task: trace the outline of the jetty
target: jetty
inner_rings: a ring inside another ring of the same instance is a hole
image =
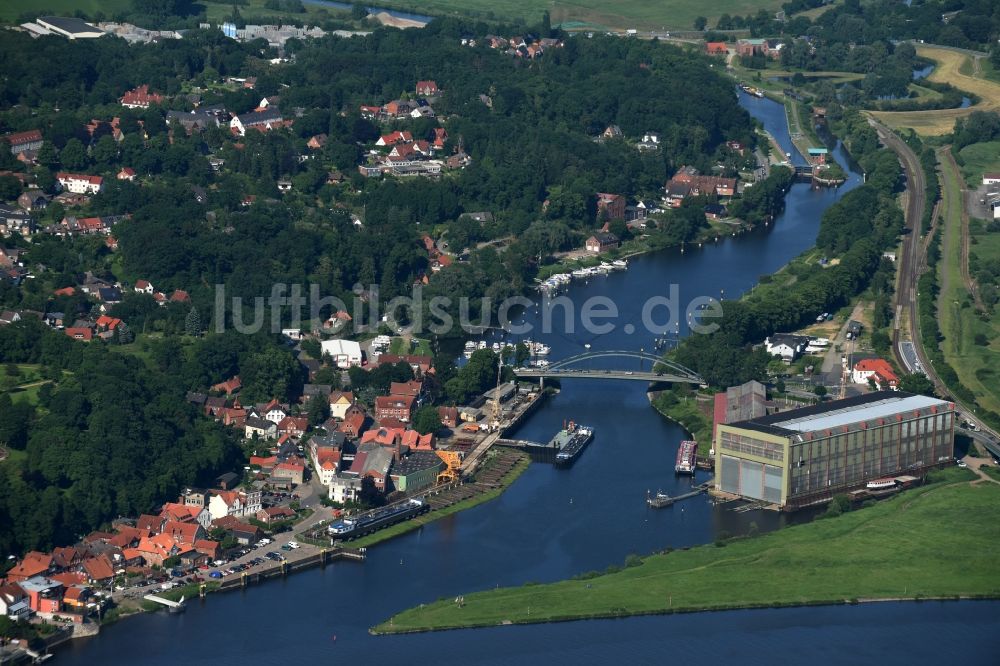
[[[653,508],[661,508],[670,506],[677,502],[695,497],[709,490],[714,482],[714,479],[710,479],[698,485],[694,490],[680,495],[672,496],[659,492],[654,495],[647,492],[647,497],[646,499],[647,505]]]
[[[185,600],[183,596],[179,601],[173,601],[157,595],[152,594],[148,594],[143,597],[146,600],[163,605],[167,608],[169,612],[174,613],[182,612],[185,608]]]

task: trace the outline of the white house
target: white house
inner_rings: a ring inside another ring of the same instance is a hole
[[[95,194],[101,191],[104,179],[100,176],[59,172],[56,177],[61,188],[69,192],[79,194]]]
[[[277,433],[277,423],[271,420],[251,416],[246,419],[244,427],[245,429],[245,438],[250,439],[256,436],[262,439],[267,439],[274,438]]]
[[[352,473],[341,473],[331,476],[327,485],[330,500],[340,503],[345,503],[358,500],[360,496],[362,481],[362,476]]]
[[[237,132],[240,136],[244,136],[248,129],[254,128],[265,132],[280,126],[283,124],[283,118],[281,113],[274,105],[259,111],[254,111],[239,115],[234,116],[230,123],[230,127]]]
[[[28,596],[20,586],[15,583],[0,584],[0,616],[6,617],[12,620],[17,621],[22,620],[27,621],[31,613],[31,610]]]
[[[885,360],[876,358],[877,359],[862,359],[855,364],[851,372],[852,381],[857,384],[866,384],[873,380],[878,390],[898,390],[898,379],[889,363]]]
[[[213,520],[228,516],[254,516],[262,508],[260,491],[225,491],[218,490],[213,491],[208,505],[208,509]]]
[[[275,400],[272,401],[259,410],[253,410],[259,413],[259,417],[274,424],[278,424],[291,414],[286,408]]]
[[[149,295],[153,294],[155,290],[152,284],[148,281],[144,279],[140,279],[136,281],[134,287],[134,291],[138,293],[144,293]]]
[[[791,334],[777,333],[765,339],[765,348],[768,354],[775,356],[780,356],[784,361],[789,363],[799,356],[805,349],[810,339],[806,336],[802,336]]]
[[[982,177],[982,184],[987,185],[1000,184],[1000,173],[994,172],[992,173],[984,173]]]
[[[330,356],[335,364],[340,368],[356,367],[362,365],[362,354],[359,342],[338,339],[323,341],[321,344],[322,354]]]

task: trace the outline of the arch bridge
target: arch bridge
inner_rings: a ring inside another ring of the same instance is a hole
[[[592,351],[562,359],[542,368],[515,368],[514,372],[520,378],[579,378],[631,380],[635,381],[704,384],[704,380],[692,370],[654,354],[640,351],[611,350],[609,351]],[[608,369],[575,367],[592,360],[608,358],[634,360],[639,360],[639,369]],[[649,370],[644,369],[648,361]]]

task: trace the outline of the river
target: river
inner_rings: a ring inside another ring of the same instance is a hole
[[[771,512],[736,513],[701,496],[664,510],[647,509],[643,500],[647,490],[682,491],[692,480],[673,477],[675,449],[685,433],[650,408],[642,381],[567,380],[560,394],[541,407],[517,433],[522,438],[547,441],[567,418],[595,426],[595,440],[570,470],[534,463],[499,499],[445,518],[369,550],[365,564],[340,563],[248,589],[191,601],[185,614],[151,613],[125,620],[59,651],[59,664],[229,664],[361,662],[370,658],[462,664],[663,663],[669,658],[734,657],[748,663],[773,663],[777,653],[791,663],[808,660],[892,663],[939,658],[973,663],[996,644],[1000,603],[903,604],[712,613],[372,638],[366,630],[392,613],[420,603],[496,586],[552,581],[622,563],[628,554],[710,542],[722,533],[745,533],[753,522],[760,531],[778,528],[787,518]],[[611,296],[621,312],[614,331],[604,335],[551,333],[531,336],[552,346],[552,360],[578,353],[589,343],[593,350],[650,348],[654,334],[627,331],[627,324],[638,325],[643,302],[678,285],[681,303],[696,296],[736,296],[813,244],[822,212],[862,178],[855,170],[840,190],[812,189],[805,182],[792,186],[785,211],[771,226],[704,246],[655,253],[631,260],[628,271],[574,285],[567,294],[576,304],[594,296]],[[741,103],[792,153],[782,107],[770,100],[741,97]],[[526,309],[524,319],[536,324],[545,306]],[[840,147],[832,154],[849,169]]]

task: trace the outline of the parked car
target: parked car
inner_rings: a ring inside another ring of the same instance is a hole
[[[215,579],[219,579],[223,577],[223,575],[220,571],[214,570],[209,573],[209,577]]]

